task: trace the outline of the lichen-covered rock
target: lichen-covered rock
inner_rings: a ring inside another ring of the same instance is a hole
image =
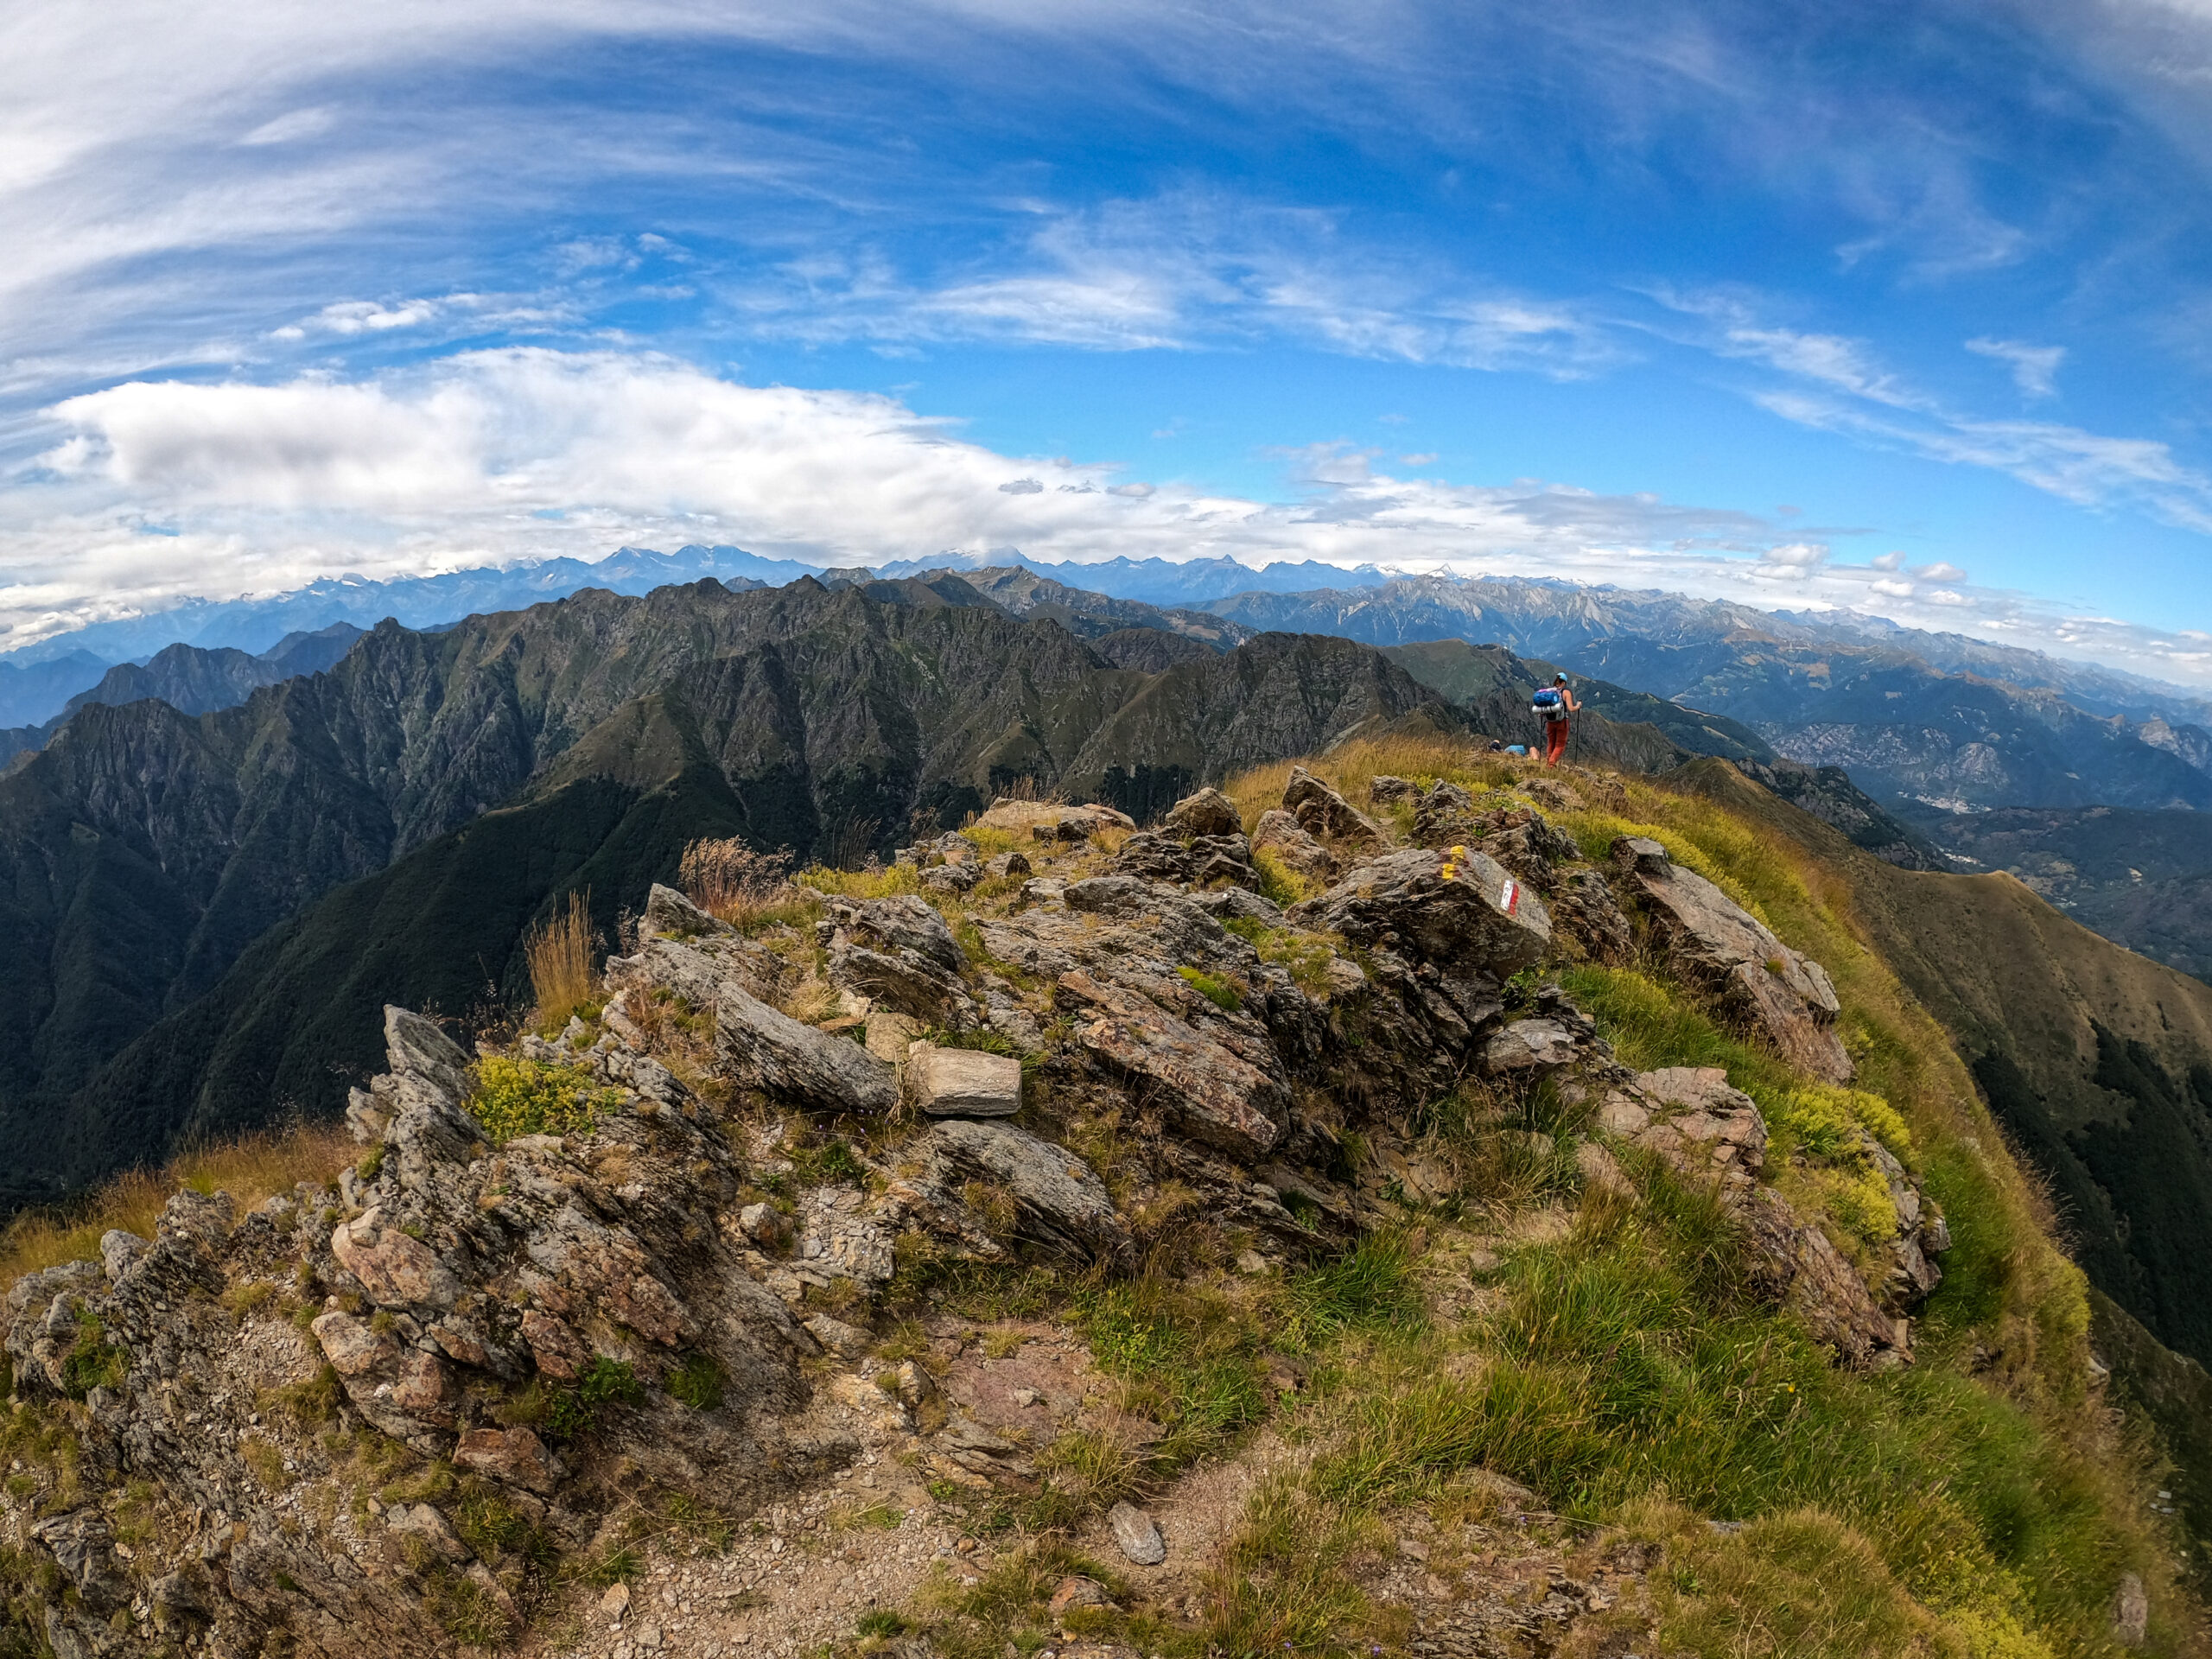
[[[1580,1057],[1582,1044],[1578,1035],[1554,1020],[1538,1018],[1513,1021],[1488,1040],[1484,1051],[1484,1067],[1491,1076],[1527,1082],[1567,1067]]]
[[[1755,1262],[1752,1276],[1769,1294],[1789,1303],[1816,1338],[1853,1370],[1887,1369],[1911,1363],[1910,1321],[1888,1313],[1878,1305],[1861,1277],[1817,1224],[1806,1223],[1781,1196],[1768,1186],[1751,1187],[1741,1211]]]
[[[1623,966],[1634,959],[1634,934],[1602,870],[1585,868],[1568,871],[1558,879],[1548,895],[1548,902],[1555,932],[1571,940],[1589,959],[1610,966]]]
[[[733,935],[736,931],[694,904],[684,893],[659,883],[652,884],[640,924],[640,938],[668,937],[683,939],[701,936]]]
[[[552,1493],[563,1475],[563,1467],[533,1432],[524,1426],[503,1428],[483,1427],[466,1432],[457,1440],[453,1459],[455,1465],[502,1483],[542,1495]]]
[[[1325,893],[1292,908],[1290,919],[1316,931],[1338,932],[1356,944],[1388,945],[1443,969],[1503,977],[1541,960],[1551,940],[1550,916],[1541,899],[1479,851],[1458,859],[1428,851],[1407,849],[1361,864]]]
[[[1058,982],[1062,1001],[1076,1020],[1075,1040],[1120,1074],[1150,1086],[1150,1094],[1181,1133],[1242,1155],[1257,1156],[1276,1143],[1288,1094],[1281,1081],[1140,995],[1077,969],[1063,974]]]
[[[972,1001],[962,976],[966,957],[936,910],[918,896],[896,895],[870,900],[831,902],[826,928],[831,983],[873,1002],[931,1024],[960,1027],[975,1022]],[[965,891],[982,879],[980,861],[939,867],[966,872]]]
[[[1167,834],[1141,831],[1128,837],[1115,858],[1114,871],[1152,880],[1205,886],[1221,880],[1251,888],[1257,886],[1258,874],[1252,862],[1250,845],[1240,833],[1198,836],[1186,842]]]
[[[1832,982],[1821,965],[1793,950],[1712,882],[1675,864],[1662,845],[1648,838],[1623,836],[1613,842],[1612,855],[1645,904],[1656,942],[1675,970],[1724,1001],[1741,1021],[1765,1034],[1789,1061],[1816,1077],[1838,1084],[1851,1081],[1854,1070],[1834,1026],[1840,1007]]]
[[[1164,823],[1179,836],[1194,837],[1224,837],[1240,835],[1243,828],[1241,814],[1230,798],[1217,789],[1207,786],[1180,800],[1166,815]]]
[[[386,1225],[381,1210],[374,1207],[334,1230],[330,1245],[338,1260],[361,1285],[372,1301],[389,1307],[420,1306],[442,1308],[451,1306],[460,1290],[459,1280],[429,1246],[393,1225]]]
[[[885,1115],[896,1108],[898,1096],[894,1070],[868,1052],[861,1044],[805,1026],[753,997],[734,984],[725,984],[715,1001],[716,1047],[729,1078],[741,1086],[759,1090],[772,1098],[810,1110]]]
[[[937,1124],[904,1149],[913,1172],[896,1180],[890,1198],[903,1213],[954,1236],[966,1248],[987,1257],[1004,1253],[989,1217],[976,1214],[965,1198],[971,1183],[981,1181],[1004,1192],[1013,1208],[1011,1236],[1077,1262],[1124,1264],[1133,1256],[1133,1242],[1103,1182],[1081,1157],[1066,1148],[1002,1122],[951,1120]]]
[[[1763,1116],[1751,1097],[1730,1086],[1724,1069],[1677,1067],[1641,1073],[1630,1088],[1609,1093],[1599,1109],[1599,1126],[1661,1156],[1687,1176],[1719,1180],[1725,1192],[1736,1195],[1750,1187],[1763,1171],[1769,1132]]]
[[[1251,846],[1255,849],[1266,849],[1295,874],[1310,880],[1325,881],[1333,878],[1338,864],[1334,855],[1289,812],[1278,807],[1262,812],[1251,836]]]
[[[1301,766],[1294,766],[1282,798],[1282,809],[1290,811],[1308,834],[1323,840],[1359,848],[1380,846],[1384,839],[1377,825],[1355,809],[1334,789]]]

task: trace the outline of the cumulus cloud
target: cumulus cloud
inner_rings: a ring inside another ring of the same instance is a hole
[[[1942,582],[1954,582],[1964,581],[1967,574],[1964,569],[1947,562],[1938,562],[1924,566],[1916,567],[1911,573],[1923,581]]]
[[[1904,556],[1901,551],[1892,550],[1878,556],[1869,561],[1872,569],[1884,571],[1894,571],[1901,568]]]

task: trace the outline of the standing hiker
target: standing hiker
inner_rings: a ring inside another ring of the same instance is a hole
[[[1539,689],[1533,696],[1532,709],[1542,723],[1547,766],[1555,766],[1565,749],[1569,733],[1569,716],[1580,712],[1580,706],[1569,688],[1565,673],[1558,673],[1551,685]]]

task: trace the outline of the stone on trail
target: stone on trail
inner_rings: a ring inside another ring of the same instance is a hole
[[[1166,1547],[1154,1517],[1125,1501],[1117,1503],[1109,1513],[1108,1521],[1117,1547],[1129,1561],[1141,1566],[1156,1566],[1166,1560]]]
[[[477,1428],[461,1433],[453,1456],[454,1465],[485,1477],[543,1495],[552,1492],[560,1478],[562,1467],[536,1434],[525,1426],[505,1429]]]
[[[1000,1116],[1015,1114],[1021,1106],[1021,1066],[1016,1058],[981,1051],[941,1047],[922,1041],[909,1047],[906,1061],[907,1083],[916,1106],[925,1114],[934,1116]]]

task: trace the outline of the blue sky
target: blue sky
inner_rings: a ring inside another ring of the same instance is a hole
[[[541,3],[397,1],[353,17],[305,6],[130,0],[25,8],[0,29],[0,649],[188,594],[272,590],[342,569],[379,574],[705,539],[830,563],[1015,546],[1040,559],[1208,555],[1530,572],[1721,594],[1779,607],[1844,604],[2212,684],[2212,5],[2202,0],[2023,5],[1188,5]]]

